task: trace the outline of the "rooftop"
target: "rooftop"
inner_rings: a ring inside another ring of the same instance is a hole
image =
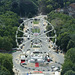
[[[75,3],[73,3],[69,5],[71,7],[75,9]]]

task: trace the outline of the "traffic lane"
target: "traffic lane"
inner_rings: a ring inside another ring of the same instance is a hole
[[[53,52],[53,54],[55,54],[58,59],[58,62],[60,62],[60,63],[64,63],[64,57],[63,56]],[[45,42],[42,43],[43,44],[43,46],[46,46],[44,47],[45,51],[47,47],[47,44],[45,44]],[[46,35],[41,35],[41,37],[46,37]],[[42,20],[40,25],[42,26],[43,25]],[[44,40],[45,41],[46,39],[43,38],[42,40]],[[42,29],[41,30],[42,30]],[[44,29],[43,29],[44,30]],[[46,47],[46,48],[45,47]]]
[[[64,57],[62,55],[58,54],[55,52],[52,51],[54,50],[50,50],[52,52],[50,53],[54,54],[57,59],[57,61],[59,64],[63,64],[64,62]],[[43,47],[42,47],[44,51],[45,51],[49,50],[48,46],[47,45],[45,42],[42,42]]]
[[[46,68],[48,68],[49,68],[54,65],[57,66],[57,64],[53,63],[55,64],[50,65],[45,68],[45,67],[44,66],[45,71],[48,70]],[[27,71],[24,69],[23,71],[23,68],[19,67],[21,71],[22,72]],[[26,70],[28,71],[28,69]],[[60,65],[58,65],[58,66],[59,66]]]
[[[47,53],[48,51],[49,53],[49,50],[47,46],[45,45],[48,45],[44,42],[42,42],[42,47],[43,51]]]
[[[42,38],[42,42],[41,42],[43,46],[41,47],[45,49],[44,50],[48,52],[49,51],[47,39],[46,38]],[[45,36],[45,35],[44,34],[44,36]]]
[[[31,45],[31,41],[30,41],[26,43],[23,49],[24,53],[25,52],[29,49],[30,49]]]
[[[44,31],[43,27],[40,27],[40,34],[43,34],[44,32]]]
[[[19,70],[24,72],[26,70],[21,66],[19,66],[21,65],[16,63],[16,57],[22,52],[16,52],[12,54],[13,56],[13,64],[15,69]]]
[[[55,52],[51,49],[50,50],[51,54],[54,54],[57,60],[56,62],[60,63],[61,64],[65,63],[64,62],[64,56],[59,54]]]
[[[41,75],[39,74],[44,75],[50,75],[50,73],[42,73],[44,74],[40,73],[41,74],[36,73],[38,74],[34,73],[34,75]],[[29,75],[27,74],[32,75],[33,75],[33,73],[23,73],[20,75]]]

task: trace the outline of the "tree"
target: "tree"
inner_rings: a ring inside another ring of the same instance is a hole
[[[12,69],[13,69],[12,56],[11,54],[6,54],[0,53],[0,71],[3,71],[1,72],[0,73],[0,75],[12,75],[14,74]],[[7,74],[5,74],[5,73],[6,73]]]
[[[63,65],[62,66],[62,75],[66,73],[67,71],[71,70],[75,71],[75,48],[72,48],[68,50],[65,56],[65,60]]]
[[[47,4],[47,12],[51,12],[53,10],[53,6],[49,4],[48,6]]]
[[[52,26],[51,25],[47,25],[46,30],[47,28],[47,32],[48,31],[52,29]]]
[[[68,50],[65,56],[65,62],[67,60],[71,60],[73,64],[74,62],[75,64],[75,48],[72,48]]]
[[[8,72],[1,70],[0,71],[0,75],[10,75]]]
[[[19,16],[20,14],[20,10],[18,2],[14,1],[12,3],[11,11],[12,11],[18,14]]]
[[[12,75],[10,73],[5,67],[1,66],[0,67],[0,75]]]
[[[67,62],[66,60],[62,66],[62,70],[61,75],[64,75],[68,70],[72,70],[73,64],[70,60],[67,60]]]
[[[70,37],[67,35],[63,36],[63,38],[61,40],[61,48],[66,52],[67,51],[67,47],[66,49],[69,39],[70,41]]]
[[[0,38],[0,49],[2,49],[2,44],[3,40],[1,36]]]
[[[9,41],[11,40],[6,37],[4,37],[3,40],[2,45],[3,49],[7,50],[8,51],[12,49],[12,43]]]
[[[75,47],[75,42],[72,40],[71,39],[68,43],[67,48],[67,50],[71,48]]]
[[[10,62],[7,58],[3,60],[2,64],[8,71],[9,69],[9,72],[13,75],[13,71],[12,70],[13,66],[11,62]],[[9,64],[9,68],[8,66]]]
[[[66,53],[67,49],[68,42],[70,39],[70,37],[68,33],[66,32],[63,33],[58,35],[60,36],[57,37],[58,41],[57,42],[58,46],[62,47],[60,48],[63,49]]]
[[[36,15],[38,10],[38,7],[37,6],[33,1],[29,0],[21,0],[19,1],[20,11],[20,16],[24,16],[27,17],[30,12],[32,15]]]
[[[75,72],[71,70],[67,71],[64,75],[75,75]]]
[[[58,4],[60,4],[61,8],[65,5],[64,4],[63,0],[58,0]]]
[[[32,14],[30,12],[28,15],[28,18],[32,18]]]
[[[0,37],[1,35],[0,40],[0,49],[7,50],[7,51],[12,49],[12,47],[16,47],[15,36],[16,31],[18,26],[19,26],[20,23],[19,22],[20,17],[15,13],[10,11],[6,11],[6,12],[0,15],[0,23],[1,21],[0,25],[1,23],[0,28]],[[7,48],[7,46],[8,46],[8,47]]]

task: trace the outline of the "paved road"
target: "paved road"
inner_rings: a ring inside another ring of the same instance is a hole
[[[37,35],[38,39],[42,40],[41,44],[42,44],[41,50],[45,51],[43,52],[49,52],[47,53],[51,52],[49,53],[53,54],[56,59],[55,61],[57,61],[52,63],[52,64],[47,65],[44,67],[41,68],[43,69],[37,68],[39,69],[35,68],[35,70],[41,70],[47,72],[48,72],[48,70],[52,71],[51,66],[59,67],[57,66],[61,67],[61,65],[64,61],[64,57],[60,54],[55,53],[53,50],[54,49],[48,48],[48,44],[47,40],[49,39],[43,38],[40,37],[46,37],[46,34],[44,34],[43,22],[45,22],[41,19],[39,26],[40,24],[39,28],[40,26],[40,33],[43,34],[38,36]],[[30,71],[28,68],[23,67],[17,62],[15,62],[19,60],[15,58],[19,57],[17,56],[21,54],[21,52],[16,52],[14,53],[13,54],[13,63],[15,67],[15,69],[18,69],[21,74],[19,75],[27,75],[25,74]],[[26,38],[25,42],[24,40],[25,44],[25,48],[24,46],[23,51],[25,51],[31,47],[31,40],[29,40]],[[31,24],[32,20],[30,20],[30,22],[29,20],[27,24],[28,24],[29,31],[27,32],[30,36],[30,37],[34,38],[33,34],[31,37],[31,32],[32,22]],[[51,75],[48,73],[46,74],[44,75]],[[34,69],[32,68],[31,68],[32,70]],[[61,64],[60,65],[60,63],[61,63]],[[25,73],[25,72],[26,72],[26,73]]]

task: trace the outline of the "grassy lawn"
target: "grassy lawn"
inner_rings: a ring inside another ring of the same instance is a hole
[[[33,21],[34,24],[39,24],[39,21]]]
[[[32,29],[32,33],[37,33],[35,32],[40,33],[40,29]]]

